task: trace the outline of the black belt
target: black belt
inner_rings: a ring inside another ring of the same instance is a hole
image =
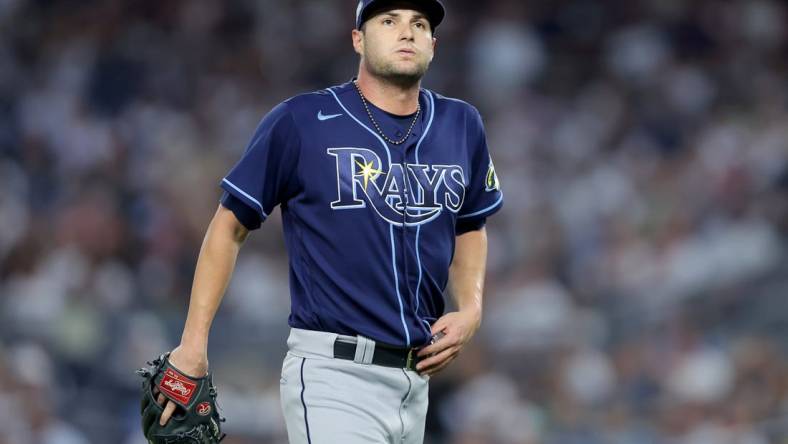
[[[416,364],[421,360],[417,355],[418,349],[410,348],[400,348],[389,346],[384,344],[376,343],[371,364],[382,366],[407,369],[416,371]],[[357,344],[336,340],[334,343],[334,357],[340,359],[355,360],[356,350]]]

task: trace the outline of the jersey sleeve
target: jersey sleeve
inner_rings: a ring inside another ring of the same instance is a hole
[[[470,169],[468,183],[465,194],[465,199],[458,215],[457,225],[459,234],[475,227],[482,228],[487,217],[501,209],[503,202],[503,196],[491,156],[488,149],[484,127],[479,113],[474,108],[473,117],[474,122],[471,127],[470,162]]]
[[[235,199],[229,200],[227,196],[223,197],[222,204],[234,212],[247,227],[258,228],[276,206],[285,202],[296,193],[297,185],[296,167],[300,148],[300,141],[295,123],[286,103],[281,103],[270,111],[261,121],[242,157],[222,180],[220,185],[223,190]],[[237,206],[238,200],[251,210],[254,217],[250,217],[250,211],[239,210]],[[228,205],[227,202],[236,202],[236,205]]]

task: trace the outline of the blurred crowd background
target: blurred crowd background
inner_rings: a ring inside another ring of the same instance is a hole
[[[438,31],[437,56],[423,86],[473,103],[481,110],[506,199],[504,210],[489,221],[490,250],[484,320],[478,335],[452,367],[432,380],[426,444],[788,444],[788,6],[781,0],[445,0],[449,15]],[[275,104],[293,95],[348,81],[358,69],[350,38],[356,2],[349,0],[81,0],[0,0],[0,444],[141,444],[137,367],[178,344],[200,242],[220,197],[219,180],[241,155],[259,119]],[[289,314],[287,263],[278,215],[249,238],[212,332],[209,354],[220,392],[229,444],[286,443],[277,390]]]

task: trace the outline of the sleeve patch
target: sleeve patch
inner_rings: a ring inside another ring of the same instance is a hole
[[[490,158],[486,175],[485,184],[485,191],[489,192],[496,191],[500,191],[500,184],[495,169],[494,165],[491,158]]]

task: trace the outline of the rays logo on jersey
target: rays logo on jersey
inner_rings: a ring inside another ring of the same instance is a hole
[[[435,165],[413,164],[392,164],[387,171],[383,171],[383,165],[379,156],[373,150],[362,148],[330,148],[326,152],[335,158],[337,175],[337,200],[331,202],[331,208],[335,210],[357,209],[369,206],[382,218],[391,224],[398,226],[406,225],[411,226],[419,225],[435,220],[445,208],[455,213],[461,208],[465,197],[465,176],[462,168],[457,165]]]
[[[487,172],[485,182],[485,191],[489,192],[496,191],[500,190],[500,185],[495,169],[494,165],[491,158],[490,158]]]

